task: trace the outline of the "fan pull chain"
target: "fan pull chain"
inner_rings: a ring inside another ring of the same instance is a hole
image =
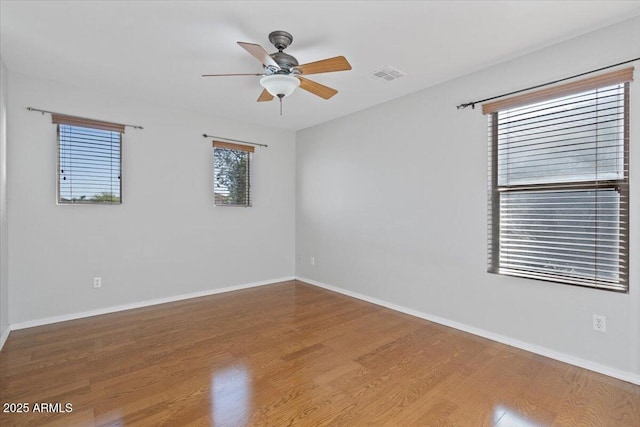
[[[279,99],[280,103],[280,116],[282,116],[282,100],[284,96],[285,95],[278,94],[280,95],[277,95]]]

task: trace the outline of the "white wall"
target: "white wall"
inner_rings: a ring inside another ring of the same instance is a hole
[[[296,247],[297,253],[297,276],[481,330],[517,342],[639,378],[640,370],[640,267],[639,263],[640,179],[640,62],[636,62],[636,82],[631,84],[631,255],[631,293],[621,294],[486,273],[487,205],[487,121],[479,108],[457,111],[456,104],[518,89],[637,57],[640,52],[640,19],[636,18],[364,111],[297,133]],[[607,334],[592,331],[593,313],[607,315]],[[372,90],[384,90],[372,84]],[[315,266],[308,260],[314,256]]]
[[[7,118],[8,84],[8,73],[4,63],[0,57],[0,349],[9,333],[8,294],[8,243],[7,200]]]
[[[86,90],[9,72],[9,79],[9,245],[9,321],[14,324],[238,285],[291,278],[294,273],[294,212],[295,158],[294,133],[249,125],[190,112],[108,95],[96,90]],[[91,118],[142,125],[144,130],[127,129],[123,139],[123,205],[111,205],[56,206],[56,129],[49,116],[27,111],[27,106]],[[256,149],[253,165],[253,208],[213,207],[211,141],[201,137],[204,132],[224,137],[266,143],[269,147]],[[93,290],[93,276],[102,276],[102,289]]]

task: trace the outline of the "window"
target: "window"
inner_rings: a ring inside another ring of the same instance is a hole
[[[629,223],[628,144],[629,136],[628,93],[632,72],[632,68],[526,95],[483,105],[483,112],[489,114],[489,221],[488,268],[489,272],[624,292],[628,292],[628,247]]]
[[[121,204],[121,143],[124,126],[91,120],[53,114],[52,119],[58,126],[58,165],[57,200],[59,204],[86,204],[90,203],[105,204]]]
[[[216,206],[241,206],[246,207],[251,206],[251,193],[250,189],[251,167],[251,154],[254,150],[254,147],[217,141],[213,141],[214,153],[214,202]]]

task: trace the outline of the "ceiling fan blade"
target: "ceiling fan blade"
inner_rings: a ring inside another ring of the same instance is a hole
[[[253,56],[260,61],[263,65],[268,66],[274,66],[280,68],[276,62],[271,57],[263,47],[257,44],[242,42],[236,42]]]
[[[206,74],[201,76],[204,77],[208,77],[227,76],[260,76],[264,75],[261,73],[241,73],[239,74]]]
[[[332,88],[323,85],[314,81],[299,76],[295,76],[301,81],[300,88],[305,90],[324,99],[328,99],[338,93],[338,91]]]
[[[259,102],[270,101],[274,99],[274,96],[269,93],[266,89],[264,89],[257,100],[257,102]]]
[[[347,59],[343,56],[339,56],[305,64],[295,67],[298,70],[304,75],[323,73],[330,72],[351,70],[352,68]]]

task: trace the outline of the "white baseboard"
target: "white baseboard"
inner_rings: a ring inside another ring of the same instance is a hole
[[[333,286],[304,277],[296,277],[297,280],[332,291],[384,307],[469,333],[547,357],[566,363],[586,369],[632,383],[640,385],[640,375],[630,372],[623,371],[604,365],[556,351],[540,346],[519,340],[461,323],[419,311],[337,287]]]
[[[83,318],[99,315],[113,313],[121,311],[167,303],[216,294],[256,287],[287,281],[294,280],[294,277],[286,277],[269,280],[256,282],[209,290],[161,298],[114,306],[81,312],[62,315],[15,323],[10,325],[10,330],[17,330]],[[9,330],[5,333],[8,337]]]
[[[11,330],[11,326],[9,325],[4,332],[3,330],[0,336],[0,351],[1,351],[9,335]]]

